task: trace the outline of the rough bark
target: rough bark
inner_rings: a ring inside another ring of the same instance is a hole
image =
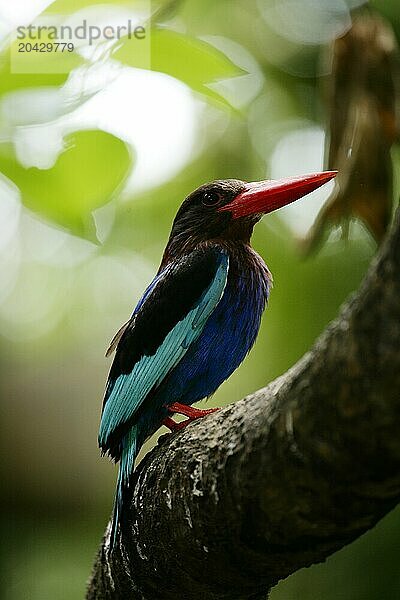
[[[87,595],[87,600],[124,599],[162,600],[177,599],[231,600],[264,598],[273,585],[299,568],[319,562],[369,529],[400,500],[400,217],[398,213],[392,232],[371,266],[358,292],[347,301],[336,320],[331,324],[307,354],[288,372],[265,388],[171,436],[147,455],[131,478],[133,493],[127,530],[112,556],[108,556],[108,527],[96,559]]]

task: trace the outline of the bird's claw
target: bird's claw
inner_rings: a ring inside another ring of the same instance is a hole
[[[174,421],[171,417],[167,417],[163,420],[163,424],[173,432],[178,431],[185,428],[188,424],[194,420],[198,419],[213,413],[219,410],[219,408],[202,409],[198,409],[190,406],[184,405],[176,402],[167,407],[169,412],[176,414],[180,414],[188,417],[187,420],[178,423]]]
[[[194,407],[178,403],[179,402],[175,402],[168,406],[169,412],[179,414],[186,416],[191,420],[203,417],[216,411],[220,408],[200,409],[194,408]]]
[[[184,428],[190,421],[190,420],[185,421],[178,423],[174,421],[171,417],[167,417],[162,421],[163,425],[170,429],[171,433],[172,432],[178,431]]]

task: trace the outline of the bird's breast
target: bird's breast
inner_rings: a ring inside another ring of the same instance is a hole
[[[191,404],[212,394],[233,372],[241,363],[255,342],[259,330],[262,314],[266,305],[272,280],[270,273],[260,257],[250,249],[244,256],[234,253],[229,255],[229,272],[226,286],[220,301],[210,316],[199,338],[188,350],[185,356],[174,370],[162,392],[164,399],[172,396],[181,403]]]
[[[221,332],[224,338],[223,344],[227,348],[232,348],[235,356],[231,358],[236,363],[234,369],[241,362],[254,343],[258,333],[262,315],[267,303],[272,282],[271,274],[262,260],[255,252],[248,248],[244,255],[234,255],[230,257],[229,273],[226,288],[220,302],[216,308],[212,317],[222,325]],[[214,319],[210,318],[209,326],[213,324]]]

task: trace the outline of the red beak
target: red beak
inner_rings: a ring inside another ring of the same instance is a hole
[[[310,174],[277,180],[268,180],[264,181],[247,183],[245,189],[239,194],[228,204],[220,208],[219,211],[231,211],[233,218],[237,218],[259,213],[269,213],[282,207],[308,194],[324,184],[336,176],[337,171],[327,171],[315,174]]]

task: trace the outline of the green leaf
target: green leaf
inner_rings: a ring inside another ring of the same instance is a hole
[[[25,168],[17,160],[13,148],[10,143],[0,145],[0,171],[17,185],[21,193],[22,201],[26,207],[48,220],[62,226],[75,234],[92,240],[96,239],[94,222],[92,211],[108,203],[125,180],[131,168],[131,155],[125,143],[112,135],[99,130],[75,132],[65,138],[66,150],[61,154],[53,167],[49,169],[39,169],[35,167]]]
[[[108,0],[106,2],[99,0],[55,0],[45,9],[44,14],[68,14],[76,12],[84,8],[95,5],[114,4],[121,6],[128,4],[132,4],[132,0]]]
[[[10,46],[11,59],[10,68],[11,73],[31,76],[34,75],[62,75],[66,78],[72,70],[83,63],[83,59],[74,49],[71,53],[66,45],[63,50],[59,47],[55,46],[54,41],[47,35],[33,31],[32,35],[19,39],[13,40]],[[47,48],[47,44],[51,44],[51,51],[41,51],[41,48]],[[31,50],[27,52],[26,47],[31,48]],[[21,44],[24,51],[20,52]]]
[[[11,47],[0,54],[0,95],[23,88],[31,88],[57,86],[64,84],[69,75],[67,72],[59,73],[44,72],[39,73],[34,71],[27,73],[18,73],[12,72],[10,57],[11,55]],[[83,61],[74,54],[73,64],[71,62],[71,68],[77,66]],[[46,56],[41,58],[41,65],[46,60]],[[19,41],[13,42],[13,46]]]
[[[209,43],[166,29],[153,29],[150,34],[151,62],[151,69],[169,74],[185,83],[194,90],[206,95],[210,98],[227,103],[226,99],[207,85],[225,79],[243,75],[245,72],[231,61],[228,57]],[[143,49],[145,41],[123,38],[122,42],[113,55],[114,58],[129,66],[143,68],[143,50],[140,53],[141,43]]]

